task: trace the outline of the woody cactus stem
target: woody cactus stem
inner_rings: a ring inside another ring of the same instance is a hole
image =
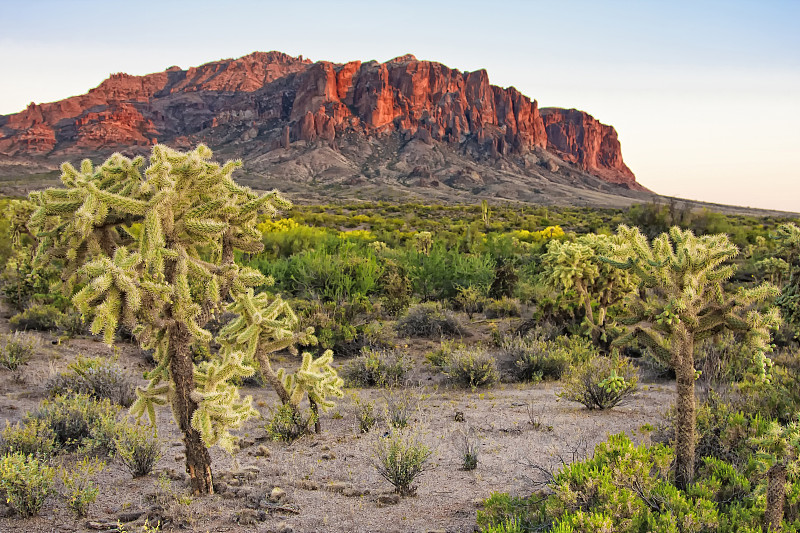
[[[270,281],[257,271],[234,264],[234,251],[259,252],[263,247],[256,225],[261,214],[274,215],[276,208],[290,205],[275,192],[261,196],[235,183],[231,175],[240,162],[229,162],[221,166],[210,161],[212,154],[203,144],[187,154],[158,145],[153,148],[149,166],[142,176],[143,157],[130,160],[116,153],[98,168],[86,159],[77,170],[66,162],[62,167],[64,188],[31,193],[30,199],[36,208],[27,225],[37,242],[35,269],[56,259],[64,263],[63,284],[68,292],[80,284],[84,287],[73,294],[73,303],[91,322],[91,330],[111,344],[120,323],[132,331],[142,347],[154,350],[155,368],[147,374],[148,386],[137,389],[137,399],[131,409],[135,416],[146,416],[155,424],[155,407],[169,403],[184,437],[187,470],[194,494],[208,494],[214,492],[209,446],[217,445],[230,452],[234,444],[230,432],[256,413],[249,397],[241,398],[236,383],[256,371],[241,346],[258,346],[250,333],[200,364],[193,364],[193,350],[209,354],[213,335],[204,327],[230,297],[236,304],[253,297],[253,289]],[[285,346],[297,337],[282,327],[295,327],[297,320],[282,323],[265,312],[259,320],[261,335],[276,337]],[[285,302],[260,295],[261,310],[278,309],[287,314]]]
[[[637,229],[619,226],[618,240],[602,261],[635,274],[640,281],[640,291],[631,293],[628,300],[630,315],[621,321],[627,328],[626,333],[615,340],[615,344],[626,344],[635,340],[654,351],[657,358],[669,361],[677,376],[676,451],[676,486],[685,489],[694,477],[695,385],[696,378],[694,352],[697,342],[726,330],[742,333],[752,356],[753,367],[763,378],[772,362],[766,355],[770,349],[770,331],[779,325],[780,318],[776,308],[762,303],[775,297],[778,289],[768,284],[731,292],[725,284],[735,272],[735,267],[728,263],[739,251],[724,234],[697,237],[691,232],[674,227],[651,242]]]

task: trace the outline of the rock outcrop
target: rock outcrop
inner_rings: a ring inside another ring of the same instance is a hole
[[[174,66],[163,72],[142,76],[115,74],[87,93],[50,104],[32,104],[20,113],[0,117],[0,153],[7,156],[63,158],[65,154],[98,153],[149,146],[157,142],[182,146],[202,141],[214,148],[231,146],[244,157],[256,157],[277,149],[286,149],[296,142],[322,143],[337,151],[360,139],[382,139],[389,135],[406,142],[415,139],[427,145],[444,143],[478,161],[519,156],[534,152],[548,151],[588,173],[612,183],[639,189],[633,174],[623,162],[616,131],[578,110],[539,109],[538,103],[514,89],[491,85],[486,71],[463,72],[407,55],[382,63],[374,61],[338,64],[322,61],[316,63],[277,52],[257,52],[238,59],[223,60],[184,70]],[[476,181],[459,176],[458,183]]]

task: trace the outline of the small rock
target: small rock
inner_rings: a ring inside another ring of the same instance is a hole
[[[459,422],[463,422],[465,421],[465,417],[464,412],[460,411],[456,411],[454,417],[454,421]]]
[[[109,522],[95,521],[87,521],[86,527],[93,530],[98,530],[102,531],[110,529],[116,529],[117,526],[116,523]]]
[[[340,481],[334,481],[327,485],[326,489],[333,492],[342,493],[346,490],[353,487],[348,483]]]
[[[170,443],[171,447],[178,447],[183,446],[183,443],[180,441],[174,441]]]
[[[255,454],[258,457],[270,457],[271,453],[268,447],[264,445],[259,445]]]
[[[271,492],[269,496],[270,502],[276,503],[282,501],[286,496],[286,492],[279,487],[274,487]]]
[[[252,509],[243,509],[236,514],[236,521],[239,525],[248,526],[253,525],[257,523],[259,518],[259,513]]]
[[[319,457],[324,460],[331,460],[335,459],[335,454],[331,453],[324,453]]]
[[[146,512],[143,510],[137,510],[131,511],[123,512],[117,515],[118,521],[122,523],[127,523],[132,522],[140,518]]]
[[[444,529],[430,529],[425,532],[427,533],[446,533],[448,532]]]
[[[322,451],[330,451],[330,446],[326,445],[324,445],[320,448],[321,450]]]
[[[303,490],[319,490],[320,486],[316,481],[304,479],[302,479],[295,482],[294,486]]]
[[[359,497],[369,493],[369,490],[363,490],[355,487],[351,487],[342,491],[342,495],[348,497]]]
[[[213,488],[215,493],[220,495],[226,493],[228,490],[228,484],[223,481],[218,481],[213,484]]]
[[[378,497],[377,502],[379,506],[394,505],[400,503],[400,496],[397,494],[386,494]]]
[[[176,462],[180,462],[184,460],[185,460],[185,456],[183,454],[179,454],[175,456],[174,459]]]
[[[239,444],[240,449],[242,449],[250,447],[254,445],[255,443],[255,439],[250,438],[246,438],[244,439],[240,439]]]
[[[6,505],[0,502],[0,518],[9,517],[13,515],[14,513],[13,509],[9,506]]]
[[[275,530],[276,533],[293,533],[293,528],[285,522],[280,522],[280,523],[276,525]]]

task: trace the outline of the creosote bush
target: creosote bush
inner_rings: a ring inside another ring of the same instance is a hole
[[[68,507],[80,517],[85,517],[88,512],[88,508],[96,499],[100,491],[92,478],[105,468],[105,463],[96,459],[85,457],[75,465],[73,469],[61,469],[59,473],[63,486],[64,494]]]
[[[19,421],[12,425],[7,420],[5,427],[0,435],[0,456],[15,453],[19,453],[39,458],[47,458],[56,452],[56,435],[50,426],[44,421],[32,419],[24,422]]]
[[[10,335],[6,334],[0,335],[0,366],[12,371],[27,363],[32,357],[37,345],[37,341],[35,337],[20,332],[16,332]]]
[[[291,442],[310,432],[310,429],[315,422],[315,415],[311,413],[306,414],[299,410],[295,409],[290,405],[286,404],[282,404],[273,410],[272,415],[265,429],[267,433],[273,440],[287,442]]]
[[[495,299],[486,304],[484,311],[485,316],[490,319],[510,317],[517,317],[521,315],[521,306],[519,300],[515,298],[504,297],[500,299]]]
[[[426,302],[410,307],[405,315],[399,319],[396,326],[399,333],[409,337],[435,337],[461,335],[465,332],[454,312],[443,308],[439,302]]]
[[[94,448],[99,445],[105,448],[114,437],[107,434],[109,430],[116,427],[116,416],[118,409],[107,400],[96,400],[85,394],[55,396],[52,400],[47,400],[41,403],[37,409],[29,413],[26,423],[30,420],[36,421],[50,428],[55,436],[56,445],[62,449],[73,450],[86,446]]]
[[[480,449],[480,443],[473,427],[466,430],[460,429],[455,436],[455,443],[461,463],[462,469],[466,471],[474,470],[477,468]]]
[[[563,382],[563,389],[559,396],[567,400],[579,402],[589,409],[609,409],[623,402],[635,393],[638,380],[636,369],[627,359],[617,356],[611,357],[597,356],[584,363],[579,363],[572,367]]]
[[[37,515],[41,509],[46,499],[53,491],[53,482],[56,471],[45,462],[32,456],[19,453],[13,453],[0,458],[0,492],[4,493],[7,501],[15,511],[25,518]]]
[[[357,398],[355,402],[355,417],[358,424],[360,433],[367,433],[377,424],[378,420],[375,411],[375,405],[373,401],[365,400]]]
[[[12,317],[9,322],[13,329],[19,331],[35,330],[42,331],[53,331],[59,329],[60,322],[62,319],[62,313],[57,307],[51,304],[43,304],[33,303],[28,308]]]
[[[162,454],[162,448],[154,428],[138,424],[133,425],[122,423],[119,427],[115,441],[116,454],[134,478],[145,476],[152,471]]]
[[[136,399],[134,381],[120,365],[113,360],[102,358],[86,358],[79,355],[75,362],[68,364],[67,371],[59,374],[50,379],[46,385],[46,389],[51,396],[63,395],[70,392],[85,394],[99,400],[104,399],[129,408]]]
[[[378,438],[374,450],[374,465],[380,475],[395,487],[395,491],[402,496],[409,496],[415,494],[417,488],[412,484],[418,476],[423,473],[428,466],[428,461],[432,454],[431,449],[421,442],[419,435],[413,432],[403,432],[395,429],[391,431],[389,436]]]
[[[403,388],[399,389],[392,389],[384,396],[385,400],[385,419],[390,427],[400,429],[407,427],[413,415],[419,408],[419,391],[412,388]]]
[[[516,379],[522,381],[536,381],[552,379],[559,380],[573,361],[572,351],[561,342],[544,340],[530,335],[520,336],[503,337],[500,349],[501,358],[514,362],[513,374]]]
[[[456,350],[450,354],[442,368],[443,373],[447,376],[449,381],[460,386],[473,388],[493,385],[500,379],[495,358],[486,350],[478,345],[470,347]]]
[[[370,348],[364,348],[361,355],[352,361],[342,369],[342,375],[348,384],[355,386],[394,386],[401,383],[406,373],[411,367],[411,363],[405,353],[397,349],[385,350],[377,350]]]

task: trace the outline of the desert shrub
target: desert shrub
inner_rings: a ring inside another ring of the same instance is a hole
[[[68,309],[59,316],[57,320],[57,328],[72,337],[84,334],[87,332],[87,326],[80,314],[73,309]]]
[[[477,523],[482,533],[493,532],[516,531],[508,528],[511,523],[521,531],[532,531],[534,526],[541,524],[545,519],[538,503],[539,498],[532,496],[530,498],[514,496],[507,493],[494,492],[483,502],[482,509],[477,512]]]
[[[56,436],[52,429],[45,422],[37,420],[28,420],[24,422],[18,422],[12,425],[6,420],[6,426],[0,434],[0,456],[15,453],[19,453],[39,458],[46,458],[52,455],[56,449]]]
[[[144,476],[150,473],[158,461],[162,454],[161,446],[154,428],[145,426],[138,423],[134,425],[123,423],[118,425],[118,429],[115,444],[117,455],[130,472],[134,478]]]
[[[463,470],[469,471],[477,469],[480,447],[480,443],[472,427],[467,430],[460,430],[456,436],[456,447],[461,464]]]
[[[32,456],[19,453],[13,453],[0,458],[0,489],[5,495],[7,501],[15,511],[25,518],[37,515],[41,509],[46,499],[52,492],[55,470],[44,462]]]
[[[519,300],[515,298],[503,297],[504,298],[491,300],[484,308],[484,313],[486,317],[491,319],[509,317],[517,317],[521,315],[521,309]]]
[[[289,404],[282,404],[274,409],[265,429],[267,433],[273,440],[287,442],[291,442],[308,433],[315,420],[313,413],[309,414],[305,414],[295,409]]]
[[[15,330],[26,330],[53,331],[59,329],[60,322],[62,315],[61,311],[55,306],[51,304],[43,304],[33,303],[28,308],[12,317],[9,321],[11,327]]]
[[[473,286],[469,286],[465,287],[458,287],[458,293],[454,300],[456,307],[466,313],[471,320],[474,313],[483,311],[486,301],[486,296],[480,288]]]
[[[73,450],[83,446],[93,446],[97,445],[98,431],[114,425],[116,414],[118,409],[107,400],[97,400],[85,394],[55,396],[52,400],[46,400],[35,410],[28,415],[29,419],[39,421],[47,426],[54,432],[57,445],[68,450]]]
[[[417,391],[409,388],[391,390],[385,396],[385,418],[390,427],[401,429],[407,427],[412,416],[418,409],[418,396]]]
[[[519,336],[504,337],[501,342],[500,353],[503,358],[514,362],[513,373],[515,378],[521,381],[537,381],[545,379],[559,380],[572,362],[572,353],[560,343],[552,341],[548,341],[528,335],[523,337]]]
[[[355,417],[358,424],[360,433],[368,433],[377,423],[377,417],[375,413],[375,406],[373,401],[365,401],[358,398],[355,402]]]
[[[16,332],[12,334],[6,334],[0,335],[0,366],[13,371],[30,360],[33,355],[37,345],[37,338],[20,332]]]
[[[105,463],[85,456],[81,461],[76,464],[72,470],[65,469],[61,469],[60,476],[64,490],[64,496],[67,502],[68,507],[80,517],[86,517],[89,505],[95,501],[99,492],[98,488],[92,477],[104,469]]]
[[[404,375],[412,367],[407,355],[398,349],[386,350],[376,350],[368,348],[364,348],[361,355],[346,366],[341,371],[342,376],[350,385],[371,386],[392,386],[402,382]]]
[[[46,389],[51,396],[62,395],[69,392],[85,394],[99,400],[105,399],[128,408],[136,400],[135,383],[120,365],[113,360],[104,358],[86,358],[79,355],[77,359],[69,365],[66,372],[61,373],[50,379],[46,385]]]
[[[488,353],[483,347],[474,346],[454,351],[448,358],[442,370],[451,382],[460,386],[473,388],[492,385],[500,379],[495,358]]]
[[[626,358],[597,356],[584,363],[578,363],[571,368],[564,380],[564,387],[559,396],[568,400],[581,403],[589,409],[606,409],[611,408],[623,402],[635,393],[638,379],[635,367]]]
[[[438,349],[430,352],[425,355],[427,362],[433,367],[440,370],[446,365],[448,359],[454,351],[467,348],[463,343],[450,340],[442,340]]]
[[[399,333],[409,337],[436,337],[458,335],[463,334],[463,328],[454,313],[443,308],[439,302],[426,302],[410,307],[406,314],[398,321],[396,326]]]
[[[416,487],[412,485],[414,481],[428,467],[428,461],[432,454],[430,448],[421,442],[418,433],[405,433],[393,429],[388,437],[382,437],[377,440],[374,451],[374,465],[380,476],[387,480],[395,487],[395,491],[402,496],[413,495],[416,491]]]

